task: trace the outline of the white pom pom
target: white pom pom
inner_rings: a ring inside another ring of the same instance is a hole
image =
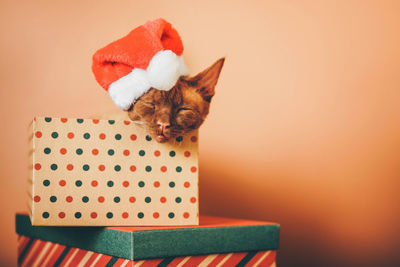
[[[156,55],[154,55],[148,66],[147,70],[137,68],[133,68],[132,72],[112,83],[109,87],[108,91],[111,98],[117,106],[119,108],[126,111],[132,104],[152,87],[161,90],[169,90],[173,87],[180,76],[189,74],[188,70],[181,56],[178,56],[170,50],[159,51]]]
[[[117,106],[119,108],[123,110],[129,109],[132,103],[133,103],[142,95],[149,90],[151,86],[149,83],[146,71],[142,69],[134,68],[132,72],[125,76],[112,83],[109,87],[108,91],[111,98]]]
[[[169,90],[173,87],[180,76],[188,74],[188,70],[183,61],[183,58],[178,56],[170,50],[159,51],[156,55],[154,55],[148,66],[147,71],[148,76],[151,87],[161,90]]]
[[[178,78],[181,76],[189,75],[189,70],[186,65],[185,66],[184,60],[182,56],[177,57],[179,58],[179,72],[180,74]]]

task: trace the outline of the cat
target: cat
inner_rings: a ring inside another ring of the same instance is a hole
[[[225,60],[225,58],[221,58],[208,68],[193,77],[181,76],[171,90],[167,91],[163,91],[152,88],[138,99],[136,103],[127,111],[129,118],[133,121],[138,121],[143,123],[148,132],[157,142],[161,143],[199,128],[203,123],[209,112],[210,104],[215,92],[215,88]]]

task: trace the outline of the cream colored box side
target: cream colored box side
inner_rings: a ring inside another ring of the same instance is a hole
[[[34,185],[34,164],[35,160],[34,158],[35,152],[34,154],[35,144],[35,119],[33,119],[29,125],[28,130],[28,162],[29,162],[28,166],[28,170],[27,193],[28,193],[27,204],[28,212],[32,223],[34,218],[33,214],[33,210],[34,206],[33,207]]]
[[[198,225],[198,135],[197,130],[178,140],[172,140],[168,143],[160,144],[150,138],[142,126],[129,121],[116,121],[102,120],[78,119],[37,118],[34,127],[36,132],[41,132],[41,138],[33,138],[34,153],[33,158],[33,198],[40,201],[32,201],[34,225],[114,226],[131,225]]]

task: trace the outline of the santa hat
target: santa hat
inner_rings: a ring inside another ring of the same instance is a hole
[[[155,88],[161,90],[169,90],[173,87],[180,76],[188,74],[188,70],[184,63],[182,56],[183,46],[181,39],[177,31],[168,22],[163,19],[159,19],[149,22],[134,29],[126,36],[109,44],[103,48],[99,49],[94,55],[93,60],[92,70],[98,83],[107,91],[114,102],[120,109],[127,110],[141,96],[151,88]]]

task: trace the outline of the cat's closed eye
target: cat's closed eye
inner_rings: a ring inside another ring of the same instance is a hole
[[[151,102],[143,102],[143,105],[149,108],[155,108],[155,104]]]
[[[179,108],[178,108],[177,112],[180,113],[178,112],[184,111],[188,111],[193,110],[191,108],[187,107],[181,107]]]

